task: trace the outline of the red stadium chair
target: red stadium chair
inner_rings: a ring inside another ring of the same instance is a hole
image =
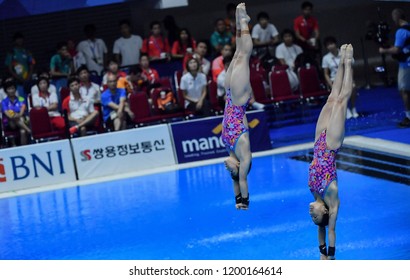
[[[271,92],[272,98],[276,105],[288,101],[301,101],[300,94],[294,94],[292,91],[289,80],[286,70],[275,70],[269,73],[269,81]]]
[[[29,114],[32,133],[32,138],[35,142],[39,142],[63,139],[67,138],[66,135],[66,131],[62,130],[61,131],[53,130],[50,118],[48,114],[47,108],[44,107],[40,108],[34,108],[30,110]]]
[[[144,125],[160,123],[162,119],[162,116],[154,115],[151,112],[151,107],[148,100],[147,96],[145,92],[134,93],[129,95],[129,99],[128,100],[131,111],[136,115],[132,121],[137,126],[144,126]]]
[[[183,119],[184,117],[183,107],[179,107],[181,108],[179,112],[171,113],[163,113],[161,109],[158,108],[158,104],[157,101],[160,96],[161,91],[166,90],[164,91],[168,92],[172,89],[165,87],[163,88],[159,88],[153,89],[151,93],[152,103],[154,115],[162,117],[164,121],[175,119]]]
[[[303,99],[307,100],[326,97],[329,95],[329,91],[321,87],[321,83],[318,76],[316,68],[313,66],[304,66],[299,68],[300,93]]]
[[[263,104],[272,104],[273,102],[273,100],[266,95],[266,92],[265,87],[263,83],[263,78],[259,75],[255,75],[253,76],[251,75],[250,81],[254,96],[256,101]]]
[[[212,80],[208,83],[209,98],[212,112],[216,115],[220,115],[223,114],[224,110],[224,108],[220,105],[217,93],[217,83]]]

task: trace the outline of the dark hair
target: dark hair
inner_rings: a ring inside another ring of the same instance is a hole
[[[14,87],[16,90],[16,83],[14,79],[13,78],[10,78],[6,79],[3,83],[3,87],[5,91],[10,87]]]
[[[160,25],[161,27],[161,23],[160,22],[156,20],[157,21],[152,21],[150,24],[150,28],[151,30],[154,26],[155,25]]]
[[[184,31],[186,32],[188,36],[187,41],[187,47],[191,47],[191,48],[193,47],[192,42],[192,37],[190,31],[186,28],[182,28],[179,30],[178,43],[179,41],[181,48],[183,44],[182,43],[180,36],[181,32]]]
[[[395,9],[394,8],[393,13],[394,13],[400,18],[398,19],[405,20],[406,18],[405,13],[403,9],[399,8]]]
[[[86,70],[85,71],[89,72],[89,71],[86,65],[82,65],[77,69],[76,74],[79,75],[82,71]]]
[[[71,86],[69,85],[72,84],[74,82],[80,83],[80,81],[78,77],[79,76],[70,76],[67,81],[67,87]]]
[[[51,76],[49,72],[49,68],[45,67],[41,68],[37,73],[38,78],[40,76],[44,76],[45,73],[47,73],[47,75],[50,79],[50,75]]]
[[[286,34],[292,35],[290,36],[294,37],[292,38],[295,39],[295,34],[293,30],[287,28],[283,30],[282,29],[281,36],[282,40],[283,38]]]
[[[198,72],[201,66],[200,62],[194,57],[192,55],[186,62],[186,69],[189,73],[190,72],[189,63],[191,60],[195,60],[198,66],[197,68]]]
[[[12,38],[13,40],[14,43],[17,39],[24,39],[24,37],[22,33],[20,32],[16,32],[17,33],[14,33]]]
[[[311,2],[307,1],[306,1],[301,4],[301,8],[302,10],[306,8],[310,8],[313,9],[313,4]]]
[[[217,26],[218,22],[222,21],[225,25],[225,20],[222,18],[217,18],[214,23],[215,26]]]
[[[205,44],[208,48],[208,43],[204,40],[198,40],[196,44],[197,46],[201,43]]]
[[[44,76],[40,76],[37,78],[36,85],[39,86],[39,83],[44,80],[45,82],[46,80],[48,87],[50,84],[50,83],[49,79]]]
[[[232,59],[232,56],[228,56],[228,57],[223,58],[223,64],[225,65],[229,63],[231,63]]]
[[[91,35],[96,32],[96,28],[94,24],[88,24],[84,26],[84,32],[87,36]]]
[[[322,221],[316,225],[323,227],[324,227],[328,226],[329,222],[329,214],[327,213],[322,216]]]
[[[259,21],[261,19],[265,19],[269,20],[269,15],[265,12],[262,12],[258,13],[257,17],[257,21]]]
[[[122,19],[119,23],[119,26],[126,25],[128,25],[130,28],[131,25],[129,20],[125,19],[123,21]]]
[[[142,57],[147,57],[149,61],[149,57],[148,53],[144,53],[146,52],[140,54],[140,61]]]
[[[138,65],[134,65],[136,66],[131,67],[129,71],[128,72],[129,74],[133,74],[136,75],[142,73],[142,70],[140,66]]]
[[[323,43],[326,48],[329,44],[335,43],[333,44],[337,44],[337,41],[335,37],[331,36],[328,36],[324,38],[324,43]]]

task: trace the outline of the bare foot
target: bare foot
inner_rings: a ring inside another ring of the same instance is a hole
[[[346,46],[345,57],[345,63],[349,62],[350,63],[352,62],[353,56],[353,48],[351,44],[350,44]]]
[[[239,32],[241,28],[240,25],[240,15],[239,10],[238,6],[239,8],[239,4],[236,9],[235,17],[236,23],[236,30],[239,30]]]
[[[238,174],[239,170],[239,162],[232,158],[233,157],[228,157],[224,162],[226,168],[232,175],[236,176]]]
[[[346,49],[348,45],[347,44],[343,44],[340,48],[340,63],[343,64],[344,64],[346,55]]]
[[[238,3],[237,9],[239,13],[240,21],[243,22],[243,20],[246,20],[246,24],[249,23],[250,19],[251,18],[247,15],[245,3],[240,3],[239,5]]]

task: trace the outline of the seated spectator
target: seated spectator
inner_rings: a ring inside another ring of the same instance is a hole
[[[181,29],[179,33],[179,37],[173,44],[171,54],[172,58],[180,59],[184,57],[187,53],[192,54],[194,49],[196,48],[196,42],[192,37],[188,29],[184,28],[182,29]]]
[[[58,93],[63,86],[64,88],[67,84],[67,79],[70,74],[75,72],[74,71],[73,61],[68,51],[67,44],[66,42],[60,42],[57,46],[57,54],[51,57],[50,66],[50,73],[53,81],[56,87]]]
[[[132,67],[129,71],[129,73],[124,81],[124,87],[122,88],[125,88],[128,94],[140,92],[142,91],[147,92],[148,87],[144,81],[142,74],[142,68],[138,65]]]
[[[150,24],[151,34],[148,39],[144,39],[142,48],[140,52],[148,54],[149,60],[154,60],[165,59],[170,58],[170,47],[168,41],[168,39],[164,37],[161,31],[161,25],[159,21],[155,21]]]
[[[190,58],[195,58],[200,64],[200,71],[206,75],[207,76],[209,75],[211,64],[209,60],[204,57],[206,56],[208,49],[208,47],[205,41],[199,41],[195,50],[193,54],[186,54],[183,61],[183,70],[185,74],[187,72],[187,68],[186,68],[188,60],[192,59]]]
[[[294,35],[293,31],[289,29],[286,29],[282,31],[281,35],[283,42],[277,46],[276,51],[276,57],[281,65],[286,65],[289,67],[287,71],[290,84],[293,91],[297,91],[299,84],[299,80],[296,74],[295,61],[299,54],[303,53],[303,49],[294,43]]]
[[[151,87],[155,87],[155,85],[159,83],[160,79],[159,73],[155,69],[150,67],[150,62],[148,56],[149,55],[143,54],[141,56],[140,64],[142,71],[142,72],[141,76],[143,80],[145,85],[149,88]]]
[[[215,21],[215,30],[212,34],[210,38],[210,41],[212,49],[213,54],[218,54],[222,51],[223,46],[227,44],[232,45],[233,36],[231,32],[230,31],[226,29],[226,25],[224,19],[220,18]]]
[[[119,25],[120,29],[121,37],[114,42],[113,51],[116,61],[122,66],[120,67],[134,65],[138,64],[140,57],[140,51],[142,47],[143,40],[139,35],[135,35],[131,33],[131,26],[129,20],[122,20]]]
[[[110,59],[108,63],[108,67],[107,71],[104,75],[102,81],[102,85],[104,89],[104,91],[107,87],[107,78],[109,74],[112,74],[117,76],[119,80],[125,78],[127,74],[119,69],[119,65],[117,61],[113,58],[111,59]]]
[[[80,42],[79,43],[76,50],[82,54],[86,61],[87,68],[91,71],[96,71],[100,76],[104,69],[104,65],[106,65],[107,55],[107,48],[105,42],[101,39],[96,37],[96,32],[97,30],[95,24],[88,24],[84,26],[84,33],[87,39]]]
[[[88,99],[87,96],[82,96],[80,92],[80,79],[75,76],[68,79],[68,86],[70,90],[70,93],[68,106],[69,111],[68,116],[69,124],[70,128],[69,130],[71,135],[77,133],[81,136],[85,136],[87,133],[87,129],[92,128],[98,115],[98,111],[94,110],[94,104],[92,99]]]
[[[95,104],[97,104],[101,102],[101,95],[100,86],[90,80],[90,75],[88,70],[86,66],[84,65],[77,70],[77,74],[80,82],[80,86],[79,90],[82,97],[90,100]]]
[[[218,75],[224,70],[224,64],[223,60],[228,57],[231,57],[232,55],[232,46],[228,44],[225,44],[221,51],[221,55],[215,58],[212,62],[212,78],[216,83]]]
[[[7,95],[4,89],[4,86],[2,78],[0,78],[0,102],[6,98],[7,96]],[[16,91],[16,95],[18,95],[17,93]]]
[[[191,111],[195,112],[195,115],[199,115],[210,116],[210,109],[208,101],[206,97],[207,95],[207,80],[206,75],[200,72],[200,65],[196,58],[191,58],[187,63],[186,67],[188,72],[182,76],[180,84],[180,88],[182,91],[185,101],[185,108]]]
[[[134,115],[130,109],[126,100],[127,96],[125,89],[117,88],[118,77],[110,72],[107,77],[108,88],[102,93],[101,97],[101,101],[103,108],[103,119],[107,126],[115,131],[126,129],[127,121],[127,117],[134,119]]]
[[[173,113],[178,111],[179,109],[179,107],[172,91],[168,91],[162,90],[158,99],[157,100],[157,105],[160,110],[164,113]]]
[[[42,69],[42,70],[38,72],[37,77],[44,77],[48,79],[49,81],[49,85],[48,92],[57,94],[57,90],[55,85],[51,84],[50,78],[50,74],[48,70],[46,69]],[[39,93],[39,89],[36,83],[31,88],[30,92],[32,96],[40,94]]]
[[[324,39],[324,45],[328,52],[322,59],[322,66],[326,83],[330,89],[332,88],[340,61],[340,53],[339,49],[337,45],[337,40],[333,36],[329,36]],[[353,87],[348,106],[346,113],[346,119],[355,118],[360,117],[355,106],[357,97],[357,92],[356,87],[353,81]],[[351,62],[354,63],[354,60]]]
[[[279,42],[279,34],[276,27],[268,21],[270,20],[269,15],[265,12],[260,12],[257,16],[258,23],[252,28],[252,36],[254,48],[256,48],[259,57],[265,57],[268,53],[273,56],[273,46]]]
[[[58,110],[58,98],[56,93],[51,93],[48,91],[49,85],[49,81],[46,77],[40,76],[37,81],[37,85],[39,90],[39,94],[32,97],[33,107],[35,108],[39,108],[43,107],[47,108],[51,121],[52,126],[56,130],[63,130],[65,127],[65,121],[61,114]]]
[[[7,79],[4,84],[4,88],[7,94],[7,97],[1,101],[1,109],[3,116],[3,126],[6,130],[19,131],[20,144],[25,146],[28,142],[28,135],[31,134],[31,131],[27,124],[27,120],[25,116],[26,110],[26,106],[24,98],[16,96],[16,84],[13,79]],[[11,138],[12,143],[11,144],[12,146],[16,146],[15,138]]]
[[[71,39],[67,40],[67,45],[68,51],[73,60],[74,71],[77,71],[78,68],[86,64],[86,61],[84,55],[80,52],[77,51],[77,47],[75,41]]]

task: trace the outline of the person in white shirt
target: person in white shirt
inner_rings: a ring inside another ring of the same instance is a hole
[[[50,80],[50,75],[48,70],[44,69],[39,72],[38,73],[37,77],[44,77],[49,80]],[[32,96],[34,96],[39,94],[39,89],[36,83],[31,87],[30,92]],[[48,92],[52,94],[57,94],[57,91],[56,86],[50,83],[48,88]]]
[[[94,104],[102,102],[101,101],[101,95],[100,86],[90,80],[90,75],[88,70],[86,66],[82,65],[77,71],[77,74],[79,78],[80,82],[80,88],[79,90],[82,97],[93,101]]]
[[[114,42],[113,51],[115,58],[121,67],[126,66],[135,65],[139,63],[140,59],[140,50],[142,47],[143,41],[140,36],[131,34],[131,28],[129,20],[124,20],[119,23],[120,27],[121,37]]]
[[[293,31],[289,29],[286,29],[282,31],[281,35],[283,42],[277,46],[275,53],[276,58],[278,59],[281,65],[287,65],[288,67],[287,72],[290,84],[293,91],[297,91],[299,84],[299,80],[295,72],[295,60],[299,54],[303,53],[303,49],[294,43],[295,35]]]
[[[324,73],[325,79],[328,86],[331,89],[336,76],[337,71],[340,61],[340,52],[337,46],[337,41],[334,37],[330,36],[324,39],[324,45],[328,52],[322,59],[322,66]],[[352,93],[350,99],[350,109],[348,105],[346,116],[346,119],[355,118],[359,117],[356,107],[357,90],[353,81],[353,88]],[[355,63],[353,59],[352,64]]]
[[[70,97],[68,106],[69,110],[68,119],[70,124],[70,128],[69,130],[71,135],[77,133],[81,136],[85,136],[87,133],[87,127],[92,127],[98,115],[98,111],[95,110],[93,101],[84,96],[81,95],[80,90],[80,80],[76,76],[68,78],[68,86],[70,89]]]
[[[187,72],[182,76],[180,84],[180,89],[182,90],[185,101],[185,108],[192,111],[196,114],[208,116],[210,115],[210,110],[208,102],[206,98],[207,94],[207,80],[206,75],[200,72],[200,65],[196,58],[192,58],[187,61],[186,70],[187,68]]]
[[[100,75],[103,70],[106,63],[107,49],[105,42],[101,39],[95,37],[96,31],[96,27],[91,24],[84,26],[84,32],[87,39],[80,42],[77,47],[77,51],[82,53],[86,61],[86,64],[89,71],[96,71]]]
[[[265,12],[261,12],[257,15],[257,19],[258,23],[252,28],[251,38],[252,37],[254,47],[257,51],[259,56],[262,57],[268,53],[268,51],[272,54],[274,45],[279,42],[279,33],[277,29],[273,24],[269,22],[269,15]]]

